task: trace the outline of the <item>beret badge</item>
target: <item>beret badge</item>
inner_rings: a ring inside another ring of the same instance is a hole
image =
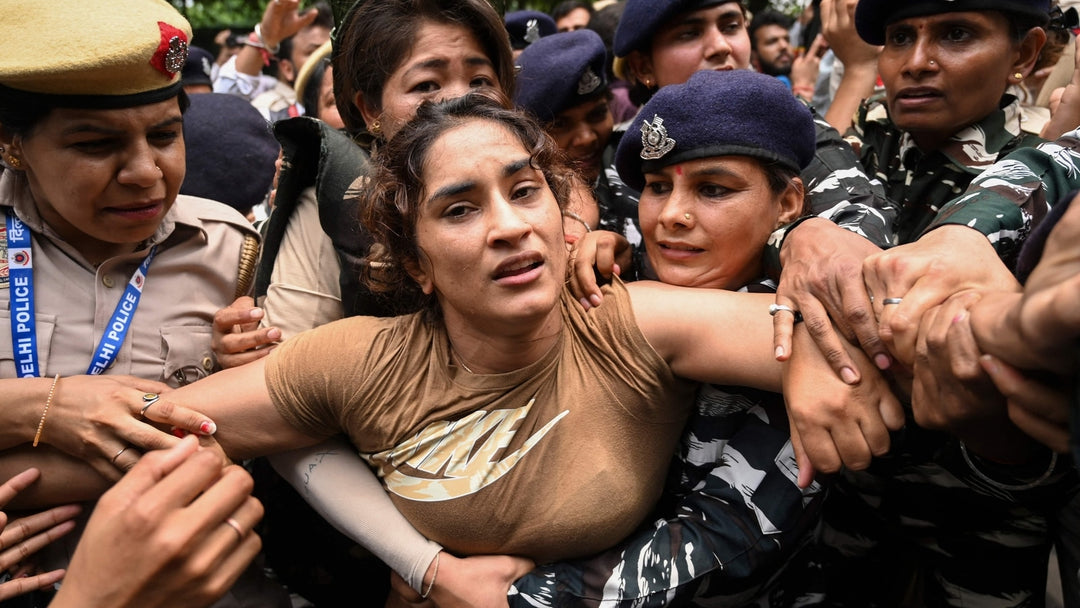
[[[599,87],[601,83],[600,77],[595,74],[592,69],[587,68],[578,83],[577,91],[578,95],[586,95],[591,93]]]
[[[655,114],[652,122],[644,121],[641,127],[643,148],[639,156],[645,160],[653,160],[661,158],[675,147],[676,141],[668,136],[667,130],[663,125],[663,119]]]
[[[160,41],[159,45],[150,61],[151,65],[164,75],[170,78],[182,70],[186,61],[188,52],[187,35],[181,30],[163,22],[158,22],[160,33]]]
[[[528,20],[526,28],[526,32],[523,39],[529,44],[535,43],[537,41],[541,38],[539,27],[539,23],[537,19],[533,18]]]

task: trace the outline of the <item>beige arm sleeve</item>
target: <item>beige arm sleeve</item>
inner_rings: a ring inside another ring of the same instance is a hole
[[[364,546],[406,580],[412,589],[421,594],[424,574],[442,547],[422,536],[397,510],[373,472],[348,443],[339,439],[332,439],[313,447],[274,455],[269,458],[276,471],[293,486],[317,512],[340,532]]]

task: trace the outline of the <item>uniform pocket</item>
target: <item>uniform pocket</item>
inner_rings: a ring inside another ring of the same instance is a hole
[[[12,339],[10,310],[0,308],[0,378],[13,378],[18,377],[18,364],[25,360],[25,355],[16,349]],[[44,376],[50,375],[50,369],[48,365],[51,343],[56,322],[56,315],[39,314],[35,316],[38,356],[41,368],[39,372]]]
[[[164,362],[163,375],[164,381],[173,386],[180,386],[189,384],[212,373],[216,368],[215,359],[211,348],[212,330],[211,326],[196,326],[186,325],[182,326],[163,327],[161,331],[162,342],[165,350],[163,358]]]

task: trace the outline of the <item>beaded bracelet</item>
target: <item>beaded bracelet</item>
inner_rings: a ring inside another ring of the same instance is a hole
[[[49,391],[48,395],[33,441],[32,446],[37,447],[40,441],[46,421],[46,418],[54,396],[55,390],[61,375],[58,372],[55,376]]]

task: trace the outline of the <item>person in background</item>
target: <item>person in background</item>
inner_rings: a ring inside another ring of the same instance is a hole
[[[563,0],[552,9],[551,16],[555,22],[558,32],[567,32],[586,28],[590,20],[595,13],[591,3],[586,0]]]
[[[186,112],[183,126],[186,151],[187,172],[180,189],[181,194],[219,201],[232,207],[252,221],[252,208],[264,202],[271,188],[275,172],[275,163],[281,149],[271,130],[270,125],[251,104],[235,96],[214,93],[192,96],[190,106]]]
[[[248,100],[271,122],[300,115],[304,112],[298,105],[293,83],[309,56],[330,38],[330,33],[334,26],[332,13],[327,3],[320,2],[300,12],[300,0],[271,0],[267,5],[261,20],[249,36],[244,47],[220,69],[214,88],[214,92],[238,95]],[[276,63],[277,78],[264,74],[264,70]]]
[[[614,122],[618,124],[631,120],[637,113],[637,105],[630,100],[629,91],[630,84],[622,78],[617,76],[614,71],[614,54],[612,48],[614,36],[622,13],[625,8],[625,0],[614,2],[595,12],[588,25],[588,29],[597,32],[603,41],[607,52],[607,58],[605,65],[609,87],[612,92],[612,98],[610,106]]]
[[[596,227],[628,236],[632,244],[639,245],[636,206],[613,196],[603,169],[612,163],[619,138],[612,138],[614,123],[610,108],[611,96],[604,69],[608,54],[599,36],[590,30],[552,35],[542,39],[525,50],[518,59],[519,75],[515,103],[537,118],[567,156],[570,166],[574,168],[596,199],[599,217]]]
[[[775,76],[791,88],[790,75],[794,58],[789,40],[789,30],[793,22],[791,18],[774,10],[767,10],[755,14],[748,30],[751,43],[751,63],[756,70],[765,74]]]
[[[217,46],[218,52],[212,70],[212,79],[216,80],[220,68],[232,57],[240,52],[249,36],[249,33],[234,32],[230,29],[222,29],[215,36],[214,41]]]
[[[305,116],[317,118],[334,128],[343,129],[344,125],[337,108],[333,87],[333,69],[330,57],[332,49],[332,43],[328,41],[310,57],[301,70],[296,82],[296,89],[298,98],[305,109]]]
[[[519,69],[515,103],[532,114],[565,154],[570,165],[587,184],[594,184],[602,168],[602,157],[613,129],[613,120],[609,107],[611,94],[605,78],[606,50],[600,37],[590,29],[556,34],[543,38],[525,49],[516,62]]]
[[[514,61],[526,47],[543,37],[551,35],[558,31],[554,20],[547,14],[539,11],[529,10],[507,12],[504,17],[505,30],[509,35]]]
[[[186,94],[190,95],[204,93],[211,93],[213,89],[213,55],[204,49],[192,45],[188,50],[188,56],[182,71],[182,85]]]

